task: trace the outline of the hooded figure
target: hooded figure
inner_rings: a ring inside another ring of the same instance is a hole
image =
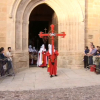
[[[51,55],[52,55],[52,45],[50,44],[48,44],[48,50]]]
[[[42,49],[42,51],[46,51],[44,43],[41,47]]]
[[[47,59],[45,46],[43,43],[42,48],[42,65],[38,67],[42,67],[43,68],[47,66]]]
[[[40,49],[39,54],[38,52],[38,57],[37,66],[42,67],[43,68],[47,66],[47,61],[46,50],[44,44],[43,44]]]
[[[51,44],[48,44],[48,52],[46,54],[48,58],[48,66],[47,71],[50,72],[50,67],[51,65],[50,60],[52,53],[52,48]]]
[[[41,47],[38,53],[38,55],[37,66],[38,68],[41,64],[42,66],[42,47]]]
[[[54,49],[54,55],[53,53],[54,61],[53,63],[52,60],[52,45],[48,44],[50,45],[48,45],[49,49],[47,53],[48,59],[48,72],[50,73],[50,77],[53,77],[53,75],[57,76],[57,61],[58,51]]]

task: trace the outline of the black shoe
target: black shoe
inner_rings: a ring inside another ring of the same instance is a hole
[[[59,75],[54,75],[57,76]]]
[[[95,71],[95,72],[97,75],[100,74],[100,72]]]
[[[7,76],[12,76],[12,74],[8,74]]]
[[[52,78],[54,76],[51,75],[50,77]]]

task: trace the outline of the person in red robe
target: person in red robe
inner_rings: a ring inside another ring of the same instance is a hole
[[[50,72],[50,68],[51,64],[50,60],[52,52],[51,45],[52,44],[48,44],[48,50],[46,54],[48,58],[48,66],[47,71]]]
[[[53,77],[53,75],[57,76],[57,56],[59,55],[57,50],[54,50],[54,58],[55,60],[53,64],[51,56],[52,54],[52,45],[49,44],[49,49],[47,53],[46,53],[48,57],[48,70],[46,70],[50,73],[50,77]]]
[[[43,67],[41,68],[47,67],[47,59],[46,50],[44,44],[41,46],[40,52],[39,50],[39,54],[38,57],[39,55],[38,59],[39,59],[37,63],[39,67]]]

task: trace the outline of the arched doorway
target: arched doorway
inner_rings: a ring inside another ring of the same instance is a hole
[[[47,51],[48,49],[48,43],[49,43],[51,42],[49,38],[47,36],[47,39],[44,39],[43,41],[43,39],[38,36],[40,35],[38,35],[40,31],[41,31],[47,34],[50,30],[50,25],[53,24],[55,25],[55,31],[58,32],[58,19],[56,14],[53,9],[46,4],[41,4],[37,6],[32,10],[32,11],[29,18],[29,45],[32,45],[32,47],[36,47],[35,48],[38,52],[43,43],[45,46]],[[56,49],[58,49],[58,42],[56,38],[55,45]],[[33,65],[36,64],[35,62]]]
[[[65,33],[66,31],[67,35],[63,40],[60,36],[58,39],[58,51],[59,49],[58,66],[61,67],[71,67],[84,66],[82,65],[82,61],[83,57],[80,55],[83,53],[84,49],[84,19],[85,11],[84,13],[85,2],[79,2],[76,0],[74,0],[74,2],[68,0],[64,0],[64,2],[61,0],[15,0],[15,1],[12,5],[11,11],[10,11],[8,20],[7,41],[10,41],[5,45],[10,46],[11,46],[13,51],[14,57],[13,56],[14,60],[13,59],[14,66],[17,70],[20,69],[24,69],[29,67],[29,58],[28,47],[28,43],[29,37],[28,39],[29,33],[28,29],[29,23],[29,18],[31,13],[33,9],[39,5],[44,4],[44,3],[51,7],[56,13],[58,18],[58,31],[59,33],[64,31]],[[55,15],[52,21],[56,22],[57,17],[56,19]],[[82,3],[82,7],[81,5],[80,3]],[[57,30],[56,28],[55,30]]]

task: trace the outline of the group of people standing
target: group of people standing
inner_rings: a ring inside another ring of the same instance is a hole
[[[0,49],[0,72],[1,76],[3,76],[7,74],[9,76],[13,75],[10,73],[10,69],[13,67],[12,64],[12,58],[13,56],[11,52],[11,47],[8,47],[8,52],[6,54],[4,48],[2,46]],[[14,74],[14,73],[13,72],[13,74]]]
[[[36,65],[37,60],[37,56],[38,52],[35,48],[34,46],[32,49],[32,45],[29,45],[29,65]]]
[[[86,45],[85,49],[84,54],[85,52],[84,59],[84,68],[90,68],[91,65],[96,65],[95,61],[96,63],[98,58],[99,63],[98,61],[99,68],[100,66],[100,60],[99,62],[100,54],[100,46],[95,47],[93,43],[91,41],[90,44],[89,49]]]
[[[43,44],[40,49],[38,53],[37,64],[38,67],[43,67],[41,68],[47,67],[47,71],[50,73],[50,77],[57,76],[57,61],[58,51],[54,49],[54,62],[52,62],[52,45],[50,44],[48,44],[48,52],[46,49],[44,44]]]

